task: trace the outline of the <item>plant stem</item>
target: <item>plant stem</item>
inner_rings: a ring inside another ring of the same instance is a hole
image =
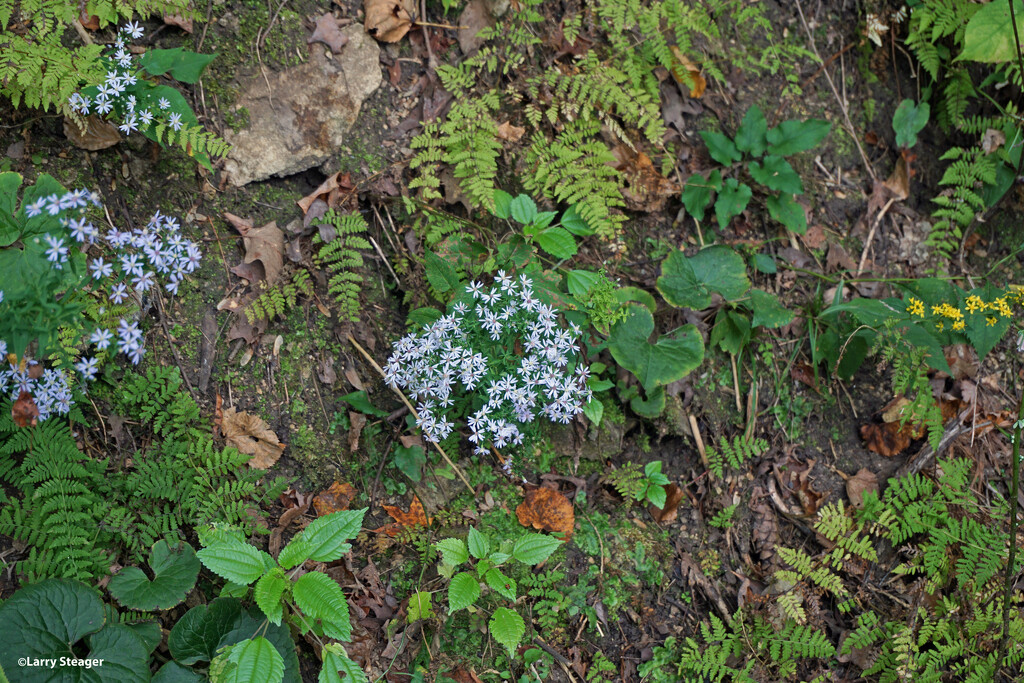
[[[1009,527],[1010,545],[1005,580],[1003,602],[1003,628],[996,662],[997,670],[1002,667],[1002,663],[1005,656],[1008,643],[1009,628],[1014,579],[1016,574],[1015,567],[1017,544],[1017,518],[1020,453],[1020,442],[1022,430],[1024,423],[1024,390],[1022,390],[1018,406],[1018,417],[1014,425],[1011,470],[1011,480],[1009,488],[1009,499],[1010,529]]]

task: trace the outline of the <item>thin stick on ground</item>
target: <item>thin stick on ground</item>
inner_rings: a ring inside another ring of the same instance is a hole
[[[460,469],[450,458],[437,442],[431,442],[439,453],[465,485],[470,493],[475,495],[475,490]],[[383,370],[372,357],[351,335],[345,336],[349,342],[372,366],[382,377],[386,376]],[[391,389],[406,406],[415,419],[418,421],[418,414],[403,392],[396,388]]]

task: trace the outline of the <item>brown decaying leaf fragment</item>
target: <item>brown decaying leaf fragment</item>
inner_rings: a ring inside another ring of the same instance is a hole
[[[117,126],[94,115],[84,117],[85,128],[83,130],[73,119],[65,118],[63,124],[64,133],[68,140],[77,147],[90,151],[96,151],[108,148],[119,143],[121,139]]]
[[[901,426],[897,421],[878,424],[874,423],[863,424],[860,428],[860,433],[867,449],[885,457],[892,457],[900,453],[910,445],[911,441],[919,437],[924,429],[920,426],[916,427],[908,423]]]
[[[328,46],[334,54],[339,54],[346,43],[347,45],[348,40],[347,36],[341,33],[338,20],[329,12],[322,15],[317,19],[314,32],[307,40],[308,45],[314,42],[321,42]]]
[[[33,394],[27,391],[21,391],[17,399],[13,404],[11,410],[12,419],[18,427],[35,427],[37,424],[37,419],[39,415],[39,410],[35,403]]]
[[[412,15],[416,9],[413,0],[366,0],[364,5],[365,13],[364,24],[367,32],[379,41],[393,43],[402,39],[408,32],[412,25]]]
[[[649,511],[656,521],[663,524],[672,522],[676,520],[678,516],[678,507],[683,497],[683,490],[675,484],[671,483],[662,487],[666,490],[666,503],[664,508],[658,508],[653,505],[649,505]]]
[[[499,139],[511,142],[516,142],[520,140],[525,133],[525,128],[513,125],[508,120],[506,122],[499,124],[497,128],[497,136]]]
[[[351,484],[335,481],[330,487],[313,498],[312,502],[318,516],[322,516],[347,509],[356,495],[356,491]]]
[[[879,489],[877,475],[866,468],[861,468],[855,475],[846,481],[846,491],[851,503],[854,507],[859,509],[863,507],[864,503],[864,493],[871,492],[877,493]]]
[[[424,508],[418,497],[414,495],[407,513],[396,506],[382,505],[385,512],[396,521],[374,530],[375,533],[383,533],[389,536],[393,537],[400,533],[403,527],[420,526],[429,526],[433,519],[426,516]]]
[[[267,469],[277,462],[285,447],[263,419],[244,412],[238,412],[232,407],[223,411],[222,430],[229,444],[241,452],[253,456],[249,462],[250,467],[257,469]]]
[[[263,226],[250,230],[243,238],[245,255],[244,264],[251,264],[257,261],[263,265],[267,283],[272,285],[278,279],[283,263],[284,234],[273,221]]]
[[[296,202],[305,216],[316,199],[321,199],[326,203],[328,208],[336,208],[339,204],[342,197],[353,194],[354,186],[349,172],[343,173],[339,171],[329,177],[311,193]]]
[[[670,197],[676,197],[680,191],[677,183],[663,176],[654,166],[648,155],[642,152],[635,152],[625,145],[619,144],[611,151],[619,163],[615,166],[623,175],[625,179],[623,194],[627,209],[648,212],[661,211]]]
[[[350,453],[354,453],[358,448],[360,435],[364,426],[366,425],[367,419],[365,415],[361,413],[353,411],[349,411],[350,428],[348,436],[348,444]]]
[[[516,516],[522,525],[551,532],[561,535],[562,540],[568,541],[573,534],[575,521],[572,503],[561,493],[553,489],[544,487],[525,490],[525,500],[516,509]]]
[[[700,67],[680,51],[678,47],[672,45],[670,49],[673,55],[678,61],[671,69],[673,77],[680,83],[690,88],[690,96],[693,98],[700,98],[703,94],[706,88],[706,79],[702,76]]]

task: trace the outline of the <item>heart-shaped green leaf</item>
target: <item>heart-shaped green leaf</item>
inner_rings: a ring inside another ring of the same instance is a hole
[[[753,179],[772,190],[794,194],[801,194],[803,190],[801,179],[789,163],[779,156],[773,155],[764,156],[763,163],[755,161],[749,164],[749,171]]]
[[[670,253],[662,264],[662,273],[656,284],[658,290],[672,306],[703,310],[710,305],[712,293],[716,292],[726,299],[732,301],[744,295],[750,286],[743,258],[730,248],[722,245],[715,245],[702,250],[692,257],[686,257],[681,250]]]
[[[120,604],[135,610],[152,611],[169,609],[183,601],[196,582],[201,565],[192,547],[184,542],[172,549],[164,539],[153,546],[150,556],[150,564],[154,577],[151,582],[142,570],[136,567],[127,567],[111,578],[107,589]]]
[[[626,318],[612,329],[608,342],[613,357],[621,366],[634,374],[648,392],[682,378],[699,365],[704,356],[704,346],[701,336],[694,325],[689,324],[661,337],[653,344],[648,341],[654,329],[653,317],[648,309],[636,304],[629,304]]]
[[[739,183],[735,178],[730,178],[725,181],[722,189],[719,193],[715,205],[716,218],[721,229],[725,230],[731,218],[740,214],[746,207],[752,196],[752,190],[747,184]]]

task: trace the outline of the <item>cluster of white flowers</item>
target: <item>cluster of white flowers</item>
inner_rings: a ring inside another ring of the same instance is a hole
[[[83,115],[94,113],[105,116],[117,107],[124,115],[118,129],[126,135],[150,126],[155,122],[164,123],[177,132],[182,126],[181,112],[168,112],[171,106],[170,101],[161,97],[156,106],[156,110],[138,105],[135,95],[126,95],[127,87],[135,85],[138,81],[137,72],[131,72],[133,57],[126,45],[126,36],[136,40],[145,33],[139,24],[130,22],[126,26],[122,27],[114,43],[114,52],[109,55],[113,69],[107,72],[106,80],[97,87],[97,93],[91,98],[81,93],[74,93],[69,99],[69,104],[73,111]]]
[[[409,335],[397,342],[385,369],[385,381],[392,387],[403,387],[418,401],[419,425],[429,440],[440,441],[451,434],[455,426],[445,413],[454,405],[458,383],[466,393],[481,389],[487,401],[468,417],[469,438],[478,454],[486,454],[490,445],[497,449],[523,444],[523,427],[542,415],[553,422],[568,423],[593,396],[587,384],[589,372],[578,346],[582,331],[575,323],[562,327],[557,310],[535,298],[531,280],[525,274],[516,279],[500,270],[492,288],[473,281],[466,289],[473,303],[457,302],[451,312],[417,333]]]
[[[112,228],[103,234],[84,214],[89,203],[100,206],[98,195],[79,189],[63,194],[40,198],[24,207],[27,219],[46,214],[53,217],[64,230],[63,234],[46,234],[42,236],[47,246],[45,256],[54,269],[62,270],[71,258],[71,246],[85,250],[96,249],[102,253],[88,260],[91,287],[115,304],[120,304],[134,294],[142,295],[156,285],[158,275],[165,280],[165,289],[175,295],[184,278],[196,270],[201,260],[201,252],[197,244],[182,237],[178,220],[157,211],[145,226],[128,231]],[[32,393],[42,420],[52,414],[67,414],[73,402],[69,387],[70,379],[63,369],[46,369],[41,374],[31,369],[37,362],[29,360],[23,369],[7,362],[11,369],[0,371],[0,395],[9,394],[16,399],[23,390]],[[117,350],[138,365],[145,353],[143,333],[136,322],[121,318],[116,331],[100,327],[93,330],[87,340],[98,350],[106,350],[116,340]],[[93,381],[99,368],[96,357],[83,357],[73,366],[84,381]],[[0,338],[0,358],[7,355],[7,342]],[[4,314],[4,295],[0,290],[0,315]]]

